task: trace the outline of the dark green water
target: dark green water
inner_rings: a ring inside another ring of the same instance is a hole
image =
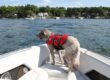
[[[44,28],[47,28],[51,30],[56,33],[66,33],[75,37],[78,38],[79,41],[81,45],[81,47],[86,48],[92,51],[109,56],[110,56],[110,20],[108,19],[86,19],[82,20],[76,19],[63,19],[57,20],[53,19],[41,20],[33,20],[15,19],[7,19],[3,20],[0,20],[0,54],[1,54],[12,51],[14,50],[23,48],[28,47],[33,45],[37,45],[42,43],[46,43],[43,41],[39,41],[41,40],[37,39],[36,35],[39,31],[40,30]]]

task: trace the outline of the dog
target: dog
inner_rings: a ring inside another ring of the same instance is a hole
[[[71,71],[75,71],[73,70],[77,69],[80,64],[80,43],[79,42],[75,37],[67,35],[68,34],[59,35],[61,34],[55,34],[49,30],[47,29],[43,29],[43,31],[42,29],[38,35],[37,35],[39,39],[46,39],[46,42],[50,51],[52,60],[52,62],[50,63],[55,64],[55,60],[54,49],[57,51],[64,49],[65,51],[65,53],[63,57],[64,58],[63,60],[60,54],[59,55],[60,59],[63,63],[65,61],[67,64],[68,68],[68,72]]]

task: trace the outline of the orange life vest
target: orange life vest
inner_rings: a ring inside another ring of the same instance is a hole
[[[66,34],[61,35],[59,34],[55,34],[57,35],[53,35],[49,36],[48,40],[45,42],[49,45],[53,45],[53,46],[56,50],[60,50],[63,49],[62,45],[66,42],[68,35]]]

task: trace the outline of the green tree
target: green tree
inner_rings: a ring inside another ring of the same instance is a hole
[[[64,7],[55,7],[57,8],[53,7],[48,7],[50,6],[42,7],[38,7],[34,5],[26,4],[28,5],[22,6],[1,6],[0,9],[0,18],[4,18],[2,17],[9,18],[16,18],[16,17],[20,18],[24,18],[26,17],[35,15],[40,12],[44,12],[42,13],[46,12],[52,17],[57,17],[55,16],[64,17],[74,17],[78,18],[82,16],[86,18],[92,18],[101,17],[110,18],[110,7],[93,7],[77,8],[69,8],[65,9]]]
[[[72,8],[67,8],[66,13],[66,17],[72,17],[73,13],[73,12]]]
[[[56,8],[51,8],[50,11],[50,13],[52,17],[56,16]]]
[[[44,7],[40,7],[39,10],[39,12],[47,12],[46,8]]]

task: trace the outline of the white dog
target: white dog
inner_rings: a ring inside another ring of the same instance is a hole
[[[52,59],[53,59],[52,64],[55,64],[55,59],[53,50],[56,49],[57,51],[63,49],[65,50],[65,53],[64,58],[66,62],[69,69],[69,71],[74,71],[74,69],[78,67],[80,63],[79,61],[80,57],[80,45],[77,39],[71,36],[66,35],[68,34],[61,35],[57,35],[53,33],[47,29],[43,29],[43,31],[42,29],[38,35],[38,36],[40,39],[44,39],[45,37],[46,40],[46,44],[47,42],[48,47],[50,50],[51,55]],[[64,60],[61,58],[60,56],[61,60]]]

